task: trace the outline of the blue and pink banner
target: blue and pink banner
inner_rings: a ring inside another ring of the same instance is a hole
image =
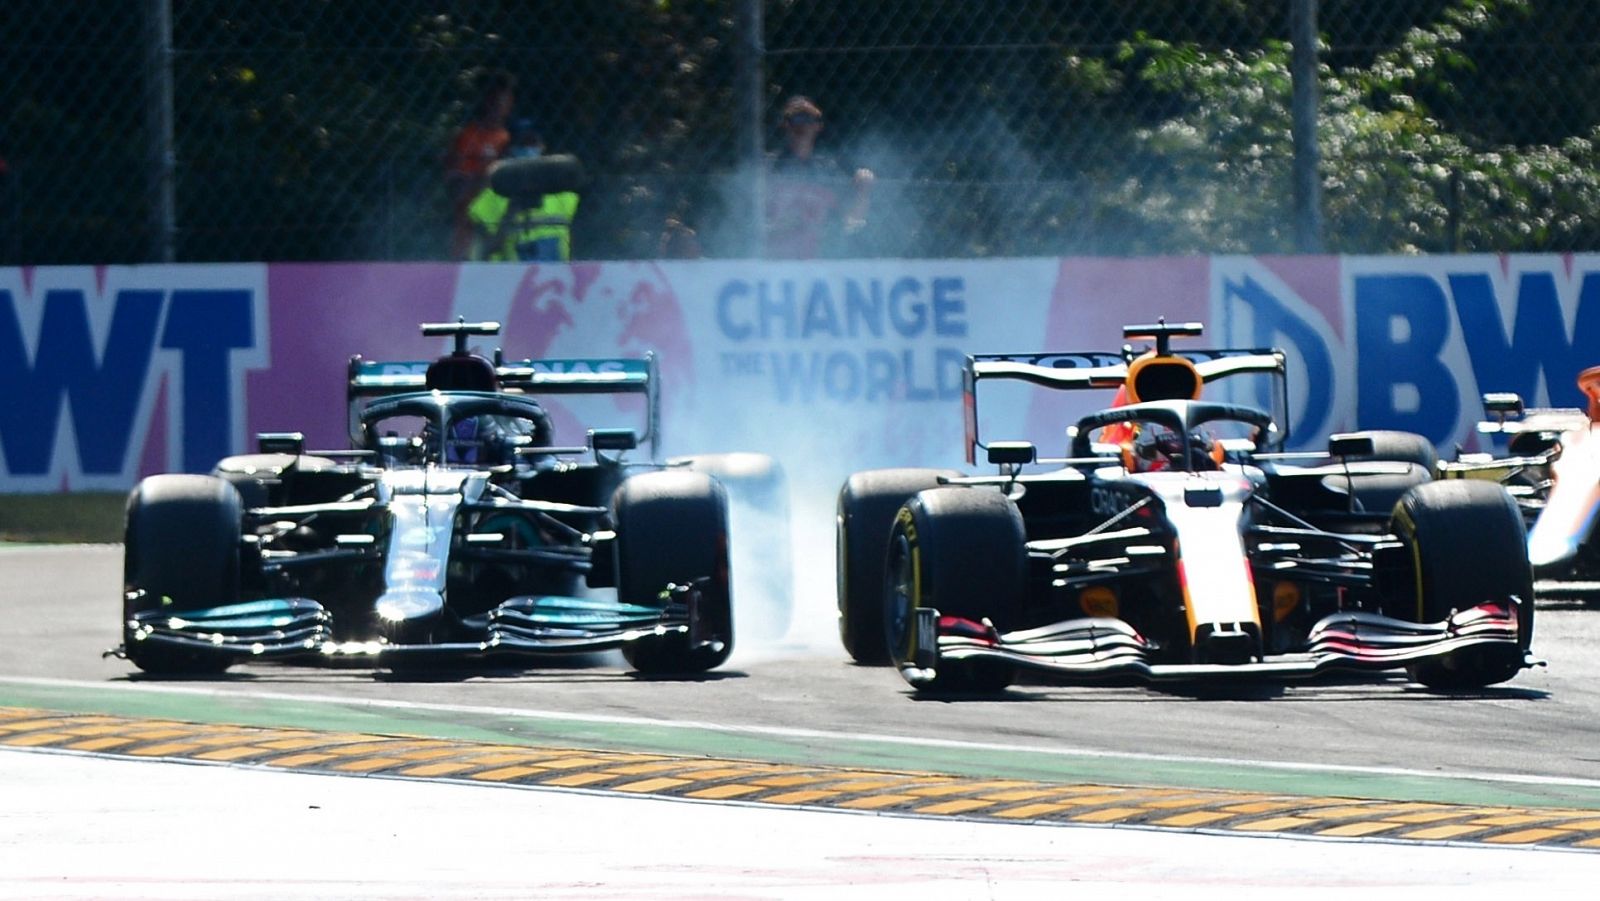
[[[1475,446],[1482,392],[1517,391],[1531,404],[1579,406],[1575,372],[1600,362],[1600,255],[1564,256],[1068,258],[1064,259],[844,261],[758,264],[743,261],[619,262],[560,265],[468,264],[270,264],[0,269],[0,492],[125,488],[157,471],[206,471],[220,456],[250,450],[257,431],[303,430],[313,447],[348,447],[344,379],[349,358],[416,360],[444,353],[447,342],[420,336],[420,321],[495,319],[506,326],[496,345],[510,358],[659,354],[662,376],[664,450],[667,454],[751,450],[776,455],[798,489],[832,492],[851,471],[882,465],[958,466],[964,455],[959,373],[964,353],[1118,350],[1123,323],[1201,319],[1208,331],[1194,346],[1282,346],[1291,357],[1291,436],[1295,447],[1319,447],[1330,433],[1361,427],[1415,430],[1448,451]],[[985,436],[1062,443],[1073,414],[1038,392],[980,397]],[[559,429],[579,429],[595,416],[553,400]],[[1110,398],[1082,398],[1084,411]]]

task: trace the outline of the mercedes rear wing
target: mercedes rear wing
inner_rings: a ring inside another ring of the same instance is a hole
[[[646,429],[639,437],[640,444],[649,446],[652,461],[656,458],[660,429],[657,361],[652,351],[639,358],[552,358],[505,361],[497,349],[493,363],[502,392],[523,395],[567,395],[644,394],[646,401]],[[347,402],[351,440],[360,443],[359,419],[367,401],[375,398],[427,390],[426,375],[433,360],[409,361],[371,361],[356,355],[351,358],[348,365]]]
[[[1131,349],[1119,352],[1102,351],[1019,354],[967,354],[963,374],[963,404],[968,464],[976,463],[978,449],[987,447],[979,433],[977,409],[977,383],[992,379],[1017,380],[1055,390],[1116,389],[1125,386],[1131,364],[1139,356]],[[1265,374],[1273,377],[1273,403],[1275,419],[1281,418],[1276,438],[1280,444],[1288,439],[1288,408],[1285,353],[1279,349],[1187,349],[1171,351],[1164,355],[1187,361],[1205,384],[1233,375],[1248,373]]]

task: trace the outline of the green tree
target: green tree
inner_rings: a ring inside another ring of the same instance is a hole
[[[1523,23],[1532,0],[1457,0],[1431,26],[1413,29],[1363,67],[1321,68],[1322,105],[1319,120],[1327,245],[1337,252],[1542,251],[1594,246],[1598,237],[1589,212],[1600,199],[1600,161],[1594,148],[1600,129],[1595,121],[1566,125],[1586,130],[1553,143],[1491,143],[1504,126],[1467,131],[1461,85],[1476,83],[1470,50],[1487,46],[1502,28]],[[1139,132],[1139,139],[1171,167],[1102,199],[1101,203],[1130,214],[1154,235],[1164,226],[1166,235],[1138,252],[1289,251],[1291,247],[1289,223],[1289,47],[1276,41],[1249,52],[1213,51],[1141,37],[1125,46],[1124,56],[1145,58],[1139,77],[1153,88],[1191,101],[1183,113]]]

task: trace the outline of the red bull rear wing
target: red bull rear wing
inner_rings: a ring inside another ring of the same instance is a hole
[[[1117,389],[1125,387],[1130,370],[1141,358],[1128,351],[1051,352],[1023,354],[973,354],[966,357],[963,374],[963,403],[968,464],[976,463],[978,449],[987,446],[979,432],[977,405],[977,386],[980,381],[996,379],[1017,380],[1056,390]],[[1268,375],[1273,381],[1272,413],[1279,426],[1278,440],[1285,441],[1288,436],[1288,408],[1285,353],[1275,348],[1251,349],[1185,349],[1157,357],[1191,369],[1201,385],[1231,376],[1251,373]]]

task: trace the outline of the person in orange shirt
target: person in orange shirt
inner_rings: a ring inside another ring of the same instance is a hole
[[[452,228],[449,249],[451,260],[466,260],[473,256],[474,230],[468,212],[471,202],[488,184],[487,167],[501,157],[511,139],[506,125],[515,100],[515,79],[507,73],[495,70],[485,77],[473,118],[460,129],[452,140],[445,162],[445,177],[452,207]]]

